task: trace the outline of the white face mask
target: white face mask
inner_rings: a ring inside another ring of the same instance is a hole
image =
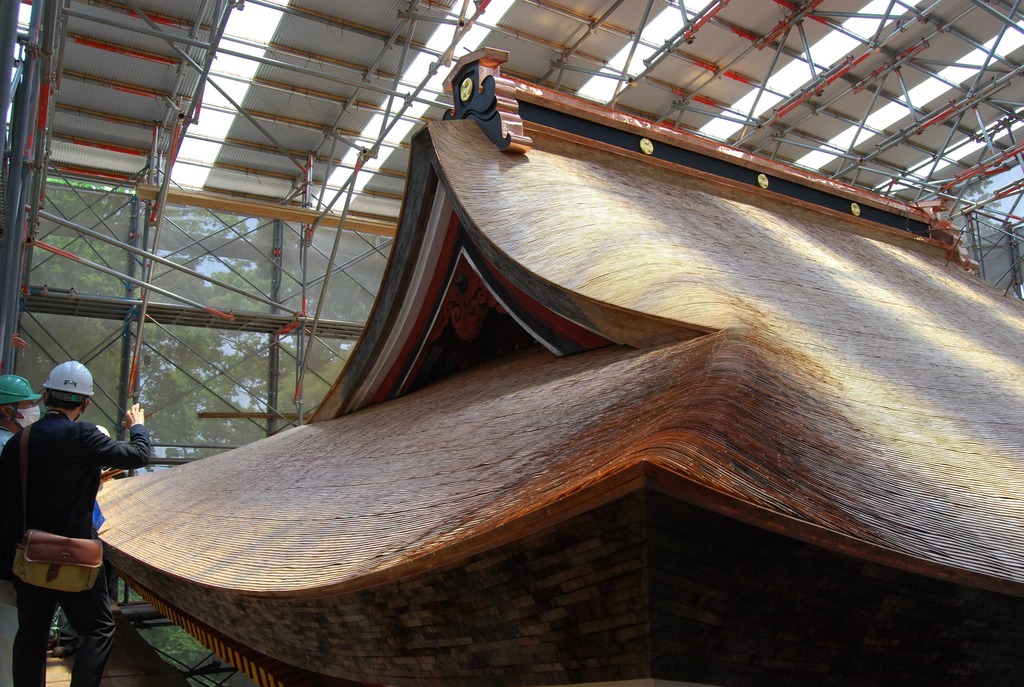
[[[14,421],[22,427],[26,427],[38,420],[40,416],[40,409],[38,405],[26,408],[22,408],[18,410],[21,417],[16,417]]]

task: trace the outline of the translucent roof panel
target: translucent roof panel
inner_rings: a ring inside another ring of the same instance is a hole
[[[572,0],[408,3],[404,0],[251,0],[243,4],[138,0],[136,13],[114,0],[95,0],[69,8],[62,35],[63,83],[53,102],[54,162],[80,168],[101,167],[112,151],[162,160],[178,159],[171,176],[182,187],[264,198],[282,188],[286,201],[309,180],[324,198],[334,197],[360,168],[353,190],[384,216],[398,216],[409,138],[425,120],[441,118],[449,100],[440,85],[456,58],[485,44],[511,53],[504,74],[594,102],[910,202],[940,202],[954,216],[973,205],[1004,206],[975,196],[986,189],[1016,197],[1020,177],[1024,16],[1010,4],[972,1],[808,0],[787,3],[758,0]],[[981,182],[1006,173],[1012,178],[998,188]]]

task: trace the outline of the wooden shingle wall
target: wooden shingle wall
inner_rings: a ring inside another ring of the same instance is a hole
[[[896,570],[810,545],[695,508],[663,494],[648,492],[649,538],[652,677],[719,685],[778,685],[814,687],[818,685],[1018,685],[1024,667],[1024,654],[1018,650],[1024,640],[1024,600]]]
[[[200,608],[215,627],[230,628],[236,639],[303,666],[343,677],[391,685],[463,687],[559,684],[640,678],[648,675],[648,643],[643,498],[636,493],[515,543],[473,557],[463,565],[410,577],[343,596],[309,599],[251,598],[177,584],[145,567],[123,562],[126,574],[176,608]],[[270,633],[262,622],[273,623]]]
[[[142,568],[127,570],[141,585],[162,591],[171,605],[203,609],[221,625],[238,629],[241,641],[259,642],[264,633],[248,625],[271,607],[275,642],[266,650],[289,655],[307,670],[319,668],[340,677],[399,686],[475,687],[481,684],[512,687],[652,679],[720,685],[1017,685],[1024,658],[1016,649],[1024,639],[1024,600],[897,570],[796,541],[701,509],[649,487],[520,541],[473,557],[463,565],[418,575],[332,599],[252,599],[181,587]],[[285,687],[295,672],[252,651],[243,654],[247,670],[265,673]]]

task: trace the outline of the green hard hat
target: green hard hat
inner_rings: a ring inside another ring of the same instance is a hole
[[[41,395],[33,392],[29,383],[25,378],[17,375],[8,374],[0,376],[0,405],[15,404],[25,401],[40,401]]]

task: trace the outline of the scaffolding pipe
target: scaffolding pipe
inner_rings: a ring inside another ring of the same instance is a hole
[[[278,405],[280,370],[280,357],[279,336],[272,332],[269,336],[267,407],[276,409]],[[282,279],[283,241],[284,235],[283,228],[284,222],[278,219],[273,222],[273,251],[271,296],[275,301],[279,299]],[[277,429],[277,416],[271,415],[267,420],[266,432],[267,436],[273,435]]]
[[[0,111],[3,115],[5,125],[0,127],[0,158],[5,157],[7,149],[7,138],[6,115],[11,105],[11,96],[12,76],[14,69],[17,39],[19,4],[16,0],[0,0]],[[0,183],[6,183],[7,178],[5,174],[0,173]]]
[[[973,4],[984,11],[990,14],[1005,24],[1004,29],[1012,29],[1020,33],[1024,33],[1024,31],[1018,23],[1013,21],[1013,17],[1017,14],[1017,8],[1020,3],[1015,3],[1006,17],[994,8],[989,7],[987,3],[976,0],[972,0]]]
[[[132,344],[131,339],[131,325],[135,314],[131,309],[123,321],[121,335],[121,346],[119,363],[118,406],[118,416],[123,417],[130,404],[130,380]],[[141,203],[137,197],[132,197],[131,202],[130,231],[129,238],[132,248],[136,248],[140,235],[139,228],[141,217],[140,207]],[[130,277],[135,278],[138,261],[130,251],[126,256],[126,274]],[[121,423],[116,423],[118,440],[123,440],[127,431]],[[132,286],[128,283],[124,283],[124,297],[129,299],[132,295]],[[135,471],[131,470],[129,474],[133,475]]]
[[[323,208],[310,228],[311,232],[315,230],[347,189],[346,201],[339,223],[339,229],[335,237],[320,297],[310,330],[310,336],[300,365],[295,394],[296,401],[300,398],[312,347],[316,340],[316,332],[323,309],[338,248],[345,220],[348,214],[352,197],[355,189],[355,180],[366,160],[378,150],[381,143],[400,120],[413,101],[424,89],[437,72],[441,65],[449,61],[459,42],[473,27],[486,9],[487,1],[480,3],[472,16],[456,32],[450,44],[437,61],[432,64],[420,83],[411,94],[404,96],[404,103],[388,125],[383,127],[377,140],[371,150],[360,154],[353,172],[327,205]]]
[[[850,55],[836,65],[822,73],[810,83],[774,109],[772,117],[761,124],[767,126],[783,118],[790,112],[802,104],[809,102],[812,98],[821,96],[825,89],[867,58],[872,55],[874,51],[868,51],[856,58]]]
[[[103,273],[139,287],[156,292],[178,301],[212,314],[224,320],[230,320],[234,319],[232,315],[202,304],[162,288],[149,284],[144,281],[86,259],[42,241],[37,240],[32,243],[44,250],[79,263]]]
[[[1009,86],[1013,79],[1024,73],[1024,64],[1011,71],[1004,74],[990,82],[986,87],[975,93],[957,100],[950,101],[948,105],[934,111],[922,122],[916,122],[903,128],[877,145],[874,151],[864,157],[865,161],[874,159],[894,146],[907,141],[910,137],[921,133],[928,128],[940,124],[954,115],[966,110],[982,100],[989,95]]]
[[[168,149],[166,167],[156,202],[156,207],[151,220],[153,226],[152,243],[154,251],[158,250],[168,189],[172,171],[182,139],[189,123],[184,114],[179,110]],[[143,268],[143,278],[142,301],[138,316],[129,383],[129,394],[138,402],[138,393],[139,365],[146,315],[152,287],[149,283],[152,279],[152,263],[146,263]],[[208,72],[208,65],[214,58],[217,44],[222,36],[229,16],[232,5],[226,6],[220,5],[221,15],[217,24],[218,28],[210,43],[202,45],[206,49],[207,69],[199,71],[204,75]],[[154,30],[180,55],[194,65],[194,61],[171,41],[154,25]],[[145,22],[151,23],[151,19],[131,3],[129,3]],[[193,101],[191,113],[194,114],[200,103]],[[196,93],[201,93],[202,83],[198,83]]]
[[[394,93],[393,96],[403,98],[403,105],[388,124],[384,127],[372,147],[357,163],[348,181],[340,187],[328,204],[324,206],[310,227],[310,232],[314,232],[331,211],[346,189],[361,169],[367,158],[375,154],[382,142],[394,127],[403,117],[405,113],[435,75],[442,64],[447,63],[462,37],[472,29],[486,8],[486,0],[478,6],[474,13],[456,33],[448,47],[430,67],[419,85],[409,94]],[[343,227],[348,208],[339,218],[339,227]]]
[[[32,9],[24,67],[13,104],[11,131],[11,150],[5,191],[4,230],[3,299],[0,303],[0,342],[3,351],[0,368],[4,372],[13,372],[14,350],[12,338],[16,333],[19,313],[18,295],[21,287],[26,224],[26,189],[30,187],[31,171],[28,161],[38,94],[39,57],[38,52],[39,30],[47,0],[35,0]]]
[[[32,241],[38,233],[38,214],[41,208],[46,186],[46,173],[51,147],[50,121],[55,103],[51,97],[58,80],[52,59],[58,35],[57,27],[60,17],[56,5],[60,0],[48,0],[44,9],[42,32],[40,43],[39,95],[38,99],[32,171],[27,206],[28,220],[26,226],[27,239],[24,254],[24,275],[21,287],[26,289],[32,262]]]
[[[73,230],[83,235],[121,249],[129,253],[143,257],[152,262],[161,264],[221,288],[234,292],[275,309],[279,309],[283,306],[278,301],[266,298],[241,288],[206,275],[165,258],[155,253],[133,246],[47,212],[41,210],[39,217]],[[289,309],[287,312],[297,318],[301,318],[301,313]]]
[[[643,30],[647,25],[654,2],[654,0],[648,0],[643,12],[636,34],[629,44],[630,46],[626,59],[620,72],[620,80],[615,83],[615,91],[609,103],[615,103],[624,93],[624,91],[635,83],[628,73],[642,36]],[[730,0],[724,0],[725,3]]]
[[[11,276],[17,272],[17,265],[22,248],[22,231],[16,231],[13,223],[14,215],[12,211],[15,205],[9,201],[13,198],[13,192],[17,185],[12,182],[12,167],[8,167],[8,140],[6,115],[10,110],[17,39],[19,3],[14,0],[0,0],[0,111],[4,120],[0,125],[0,221],[2,225],[2,243],[0,247],[0,267],[4,268],[0,279],[0,358],[0,371],[11,372],[13,365],[8,364],[9,359],[13,361],[13,338],[15,330],[8,331],[8,312],[17,312],[19,305],[19,294]]]
[[[958,100],[950,100],[947,106],[933,111],[922,121],[916,121],[875,145],[875,149],[864,157],[864,162],[873,159],[897,144],[910,144],[910,137],[921,133],[928,128],[944,122],[952,116],[961,112],[1009,85],[1010,80],[1021,73],[1023,67],[1018,67],[988,83],[981,91],[969,93]],[[914,49],[922,49],[927,46],[927,36]],[[970,130],[960,132],[969,138],[975,137],[975,132]],[[930,152],[929,156],[935,155],[946,156],[947,149],[937,152]],[[852,166],[848,166],[836,172],[836,176],[846,172]],[[900,62],[910,65],[914,64],[908,59]]]
[[[1003,166],[1007,161],[1024,153],[1024,142],[1017,144],[1001,153],[995,155],[956,175],[953,180],[942,186],[943,190],[948,190],[979,175],[990,175],[1002,171],[998,168]]]
[[[340,226],[335,235],[331,253],[328,261],[327,268],[309,335],[309,341],[303,353],[298,375],[294,399],[297,404],[302,396],[304,379],[312,347],[316,340],[316,332],[326,299],[333,269],[343,231]],[[356,164],[355,170],[341,190],[348,188],[342,214],[343,221],[347,215],[355,188],[355,181],[367,157],[366,154],[361,154]],[[302,420],[300,412],[300,425]]]
[[[942,163],[946,162],[943,155],[936,155],[926,175],[928,179],[932,179]],[[957,132],[956,127],[951,127],[940,150],[944,151],[948,151]],[[915,198],[915,202],[920,200],[924,197],[926,189],[922,185],[918,190]]]
[[[1010,277],[1003,295],[1007,296],[1011,288],[1014,288],[1015,294],[1018,298],[1022,297],[1021,286],[1022,282],[1021,277],[1021,265],[1022,257],[1020,253],[1018,242],[1018,237],[1012,232],[1008,232],[1008,251],[1010,255],[1011,265],[1001,279]]]
[[[175,44],[183,44],[187,46],[207,49],[209,44],[200,40],[178,35],[168,36],[158,29],[149,29],[110,18],[106,16],[101,18],[80,10],[65,8],[64,13],[68,16],[102,24],[106,26],[136,33],[147,36],[166,39],[170,38]]]
[[[315,225],[303,224],[299,247],[299,258],[301,273],[301,311],[304,319],[308,314],[308,263],[309,253],[315,229]],[[296,338],[296,354],[295,393],[292,401],[296,407],[298,424],[302,425],[304,421],[304,397],[301,384],[301,370],[304,366],[305,342],[305,327],[297,327]],[[303,207],[309,208],[312,204],[313,156],[311,152],[307,160],[307,169],[303,191]],[[326,187],[326,182],[330,169],[324,176],[324,190]],[[323,189],[317,203],[322,204],[323,196]],[[340,225],[337,230],[339,235],[342,230]],[[331,156],[333,161],[333,145]]]
[[[841,98],[851,93],[858,94],[871,83],[905,65],[915,66],[911,59],[928,46],[928,41],[936,35],[948,31],[954,22],[961,20],[968,13],[969,8],[955,17],[938,26],[929,34],[921,38],[917,43],[890,57],[888,61],[855,84],[838,93],[813,111],[809,112],[782,130],[783,135],[790,132],[809,118],[815,116]],[[897,25],[885,38],[881,38],[883,26],[881,23],[874,39],[866,44],[874,50],[884,50],[888,43],[901,35],[901,27],[904,20],[899,20]],[[866,120],[879,96],[889,102],[904,103],[884,92],[879,88],[873,91],[872,103],[857,126],[862,130],[867,130],[874,136],[884,133],[866,127]],[[832,177],[837,179],[850,170],[854,165],[847,165],[840,168]],[[931,156],[932,152],[908,142],[916,149],[920,149],[923,154]],[[841,30],[842,26],[829,22],[828,25],[835,30]],[[751,133],[735,144],[740,145],[755,134]],[[922,11],[922,17],[933,10],[935,5]],[[751,149],[755,153],[764,149],[763,145]],[[972,132],[961,131],[967,136]],[[856,36],[850,36],[862,40]]]
[[[774,52],[768,67],[762,80],[762,83],[767,84],[775,70],[784,45],[784,40],[778,46]],[[765,88],[757,88],[756,95],[746,116],[748,122],[754,122],[760,101],[765,91]],[[746,123],[741,131],[735,144],[737,148],[751,135],[763,127],[759,124],[752,127]],[[753,132],[747,133],[747,128],[753,128]]]
[[[389,54],[397,40],[401,37],[401,32],[407,25],[411,27],[409,31],[409,37],[413,36],[415,32],[415,12],[421,0],[411,0],[405,10],[399,13],[399,17],[404,19],[390,34],[374,60],[363,72],[364,79],[368,79],[376,72],[379,65],[383,60],[386,54]],[[395,70],[395,77],[398,78],[404,70],[406,62],[406,57],[411,46],[410,41],[406,40],[403,47],[403,56],[399,68]],[[352,96],[350,100],[358,98],[358,90]]]
[[[822,0],[813,0],[804,8],[791,12],[790,16],[780,21],[769,35],[759,37],[726,22],[720,22],[734,33],[748,39],[752,43],[720,69],[724,71],[741,62],[750,53],[755,50],[761,50],[770,44],[775,43],[775,38],[787,31],[805,15],[813,11]],[[645,61],[647,68],[633,78],[638,81],[647,77],[664,59],[673,53],[685,28],[683,28],[657,52]],[[714,82],[719,72],[714,73],[691,92],[691,97]],[[800,53],[786,49],[784,39],[780,46],[787,56],[797,59],[803,59]],[[768,90],[766,82],[753,86],[762,90]],[[669,117],[667,113],[656,121],[660,122]],[[713,17],[711,21],[718,23],[721,19]],[[746,125],[751,125],[746,120],[737,122]]]
[[[150,185],[157,185],[159,174],[158,170],[159,164],[159,152],[160,124],[154,120],[152,130],[151,146],[148,158],[148,167],[146,171],[146,179]]]
[[[783,32],[787,31],[813,12],[824,0],[812,0],[804,6],[799,6],[788,3],[779,3],[786,7],[790,10],[790,14],[786,17],[778,22],[776,26],[767,34],[758,39],[755,44],[758,50],[775,41]]]
[[[245,412],[240,409],[229,399],[209,388],[208,383],[217,376],[221,376],[227,379],[238,388],[243,390],[250,398],[262,405],[268,405],[267,401],[256,395],[249,386],[242,381],[231,376],[229,372],[246,363],[249,358],[244,358],[225,368],[216,364],[199,351],[177,336],[165,326],[155,320],[151,320],[154,325],[190,353],[201,359],[214,370],[214,374],[208,375],[201,379],[190,371],[183,368],[159,350],[150,346],[154,353],[178,369],[199,386],[187,389],[157,408],[147,411],[147,414],[152,415],[170,406],[199,388],[203,389],[237,412]],[[269,408],[283,418],[286,416],[275,408]],[[262,353],[262,346],[251,355]],[[256,421],[252,419],[252,423],[264,430]]]
[[[177,45],[173,37],[165,35],[152,21],[132,0],[128,0],[129,5],[153,30],[156,36],[167,42],[168,46],[199,73],[197,87],[189,109],[188,118],[189,123],[197,121],[202,100],[201,95],[207,85],[211,85],[244,117],[268,140],[276,147],[281,154],[302,170],[302,164],[267,130],[224,90],[214,81],[209,78],[212,63],[224,33],[232,5],[227,5],[227,11],[222,10],[216,34],[211,37],[211,41],[207,46],[207,58],[204,64],[200,65],[190,55]]]
[[[727,5],[730,0],[718,0],[714,4],[710,5],[697,15],[659,48],[655,53],[644,61],[645,68],[630,80],[636,82],[644,79],[651,73],[670,55],[674,52],[681,42],[684,42],[691,28],[700,27],[709,22]],[[621,90],[616,96],[609,101],[608,106],[614,106],[622,94]],[[733,64],[738,63],[739,57],[730,63]],[[743,56],[750,50],[743,51]],[[816,3],[823,0],[815,0]]]
[[[600,17],[592,21],[576,39],[576,40],[563,51],[558,60],[559,63],[564,63],[573,55],[583,42],[597,31],[619,7],[625,0],[615,0],[604,12]],[[551,67],[538,81],[539,84],[543,84],[553,75],[555,68]]]
[[[184,123],[184,115],[179,113],[169,147],[166,166],[157,199],[155,208],[149,222],[154,227],[152,239],[153,248],[158,249],[160,231],[162,224],[164,207],[172,170],[178,148],[178,142]],[[149,282],[152,277],[152,264],[146,264],[143,268],[142,280],[138,285],[143,287],[142,292],[142,302],[139,310],[136,331],[129,384],[129,395],[133,397],[134,401],[138,402],[137,386],[144,325],[150,296],[150,287]]]
[[[220,20],[216,36],[210,35],[210,43],[207,49],[207,58],[193,91],[188,115],[189,121],[193,123],[197,121],[199,116],[199,109],[203,103],[205,88],[214,59],[216,50],[219,44],[229,16],[231,11],[225,11],[225,5],[218,3],[216,12]],[[185,76],[187,61],[183,59],[178,62],[172,87],[169,92],[172,96],[176,95],[185,81]],[[204,0],[199,12],[195,14],[196,19],[189,31],[189,37],[193,38],[197,37],[204,17],[210,6],[211,0]],[[137,9],[138,14],[147,22],[151,22],[150,18]],[[164,126],[168,120],[169,110],[165,110]],[[155,23],[150,23],[151,28],[158,29]]]
[[[1015,194],[1024,193],[1024,178],[1015,181],[995,191],[986,198],[980,199],[964,205],[961,214],[967,216],[977,212],[989,204],[1011,196]]]

